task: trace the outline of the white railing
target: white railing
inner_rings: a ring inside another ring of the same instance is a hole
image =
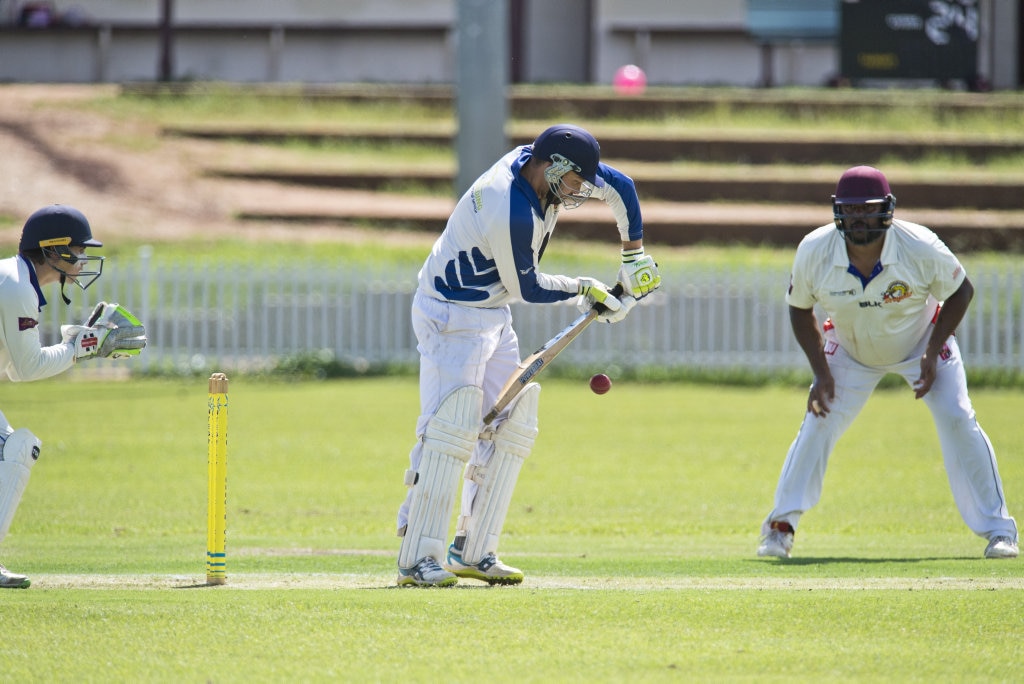
[[[109,263],[102,278],[85,293],[70,285],[67,290],[74,300],[69,312],[58,300],[44,308],[44,342],[55,342],[60,323],[84,321],[96,300],[119,301],[137,313],[147,325],[150,345],[141,358],[128,362],[131,368],[172,370],[249,369],[265,367],[284,357],[312,354],[358,367],[394,363],[415,364],[417,357],[409,313],[416,271],[359,273],[345,267],[242,268],[168,267],[145,255],[127,263]],[[640,305],[623,325],[594,325],[560,356],[559,364],[791,370],[806,369],[806,362],[790,331],[784,297],[788,271],[764,268],[717,270],[696,267],[679,273],[665,273],[666,287]],[[977,295],[958,334],[970,368],[1024,369],[1023,266],[1006,266],[998,270],[970,269]],[[514,305],[513,312],[523,354],[533,351],[578,314],[573,304],[554,306]],[[100,374],[125,363],[104,361],[79,367],[78,373]]]

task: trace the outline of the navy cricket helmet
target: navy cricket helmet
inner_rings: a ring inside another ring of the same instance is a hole
[[[589,183],[596,184],[596,177],[600,154],[600,147],[596,139],[585,129],[571,124],[558,124],[548,128],[538,136],[533,145],[533,155],[544,160],[555,162],[555,155],[559,155],[564,159],[571,163],[571,169],[577,172]]]
[[[75,254],[70,248],[74,246],[81,247],[102,247],[102,243],[93,237],[89,222],[82,212],[68,205],[53,204],[39,209],[28,218],[23,228],[19,245],[19,251],[41,250],[44,256],[56,258],[66,263],[74,265],[83,262],[96,262],[95,270],[83,270],[74,275],[65,272],[55,266],[61,273],[61,284],[69,277],[84,290],[101,275],[104,257]]]
[[[552,194],[562,205],[569,209],[577,207],[589,197],[597,183],[597,172],[600,159],[600,147],[596,139],[585,129],[571,124],[558,124],[548,128],[537,137],[532,146],[532,153],[534,157],[551,163],[544,173]],[[573,170],[586,181],[578,190],[566,187],[562,180],[565,175]]]

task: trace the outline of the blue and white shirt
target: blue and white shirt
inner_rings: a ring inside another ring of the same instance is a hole
[[[578,289],[577,277],[543,274],[538,266],[558,218],[558,205],[550,205],[544,212],[535,191],[520,174],[521,167],[532,157],[532,146],[521,146],[508,153],[477,179],[456,205],[442,234],[435,243],[418,276],[420,291],[434,298],[473,307],[498,308],[511,302],[552,303],[575,297]],[[638,198],[632,178],[603,163],[598,166],[596,187],[591,197],[604,200],[612,210],[622,241],[640,240],[643,236],[642,219]]]

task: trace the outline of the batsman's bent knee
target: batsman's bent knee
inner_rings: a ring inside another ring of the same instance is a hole
[[[475,482],[478,486],[470,515],[459,517],[457,536],[465,536],[465,543],[461,549],[464,562],[468,564],[479,563],[487,554],[496,552],[499,539],[522,465],[531,452],[538,433],[538,410],[540,385],[531,382],[514,401],[506,419],[494,432],[484,435],[494,442],[494,452],[485,466],[471,466],[466,469],[466,478]]]

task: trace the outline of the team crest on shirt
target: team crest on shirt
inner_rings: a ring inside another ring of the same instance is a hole
[[[882,296],[884,303],[897,303],[910,296],[912,293],[908,284],[902,281],[897,280],[889,284]]]

